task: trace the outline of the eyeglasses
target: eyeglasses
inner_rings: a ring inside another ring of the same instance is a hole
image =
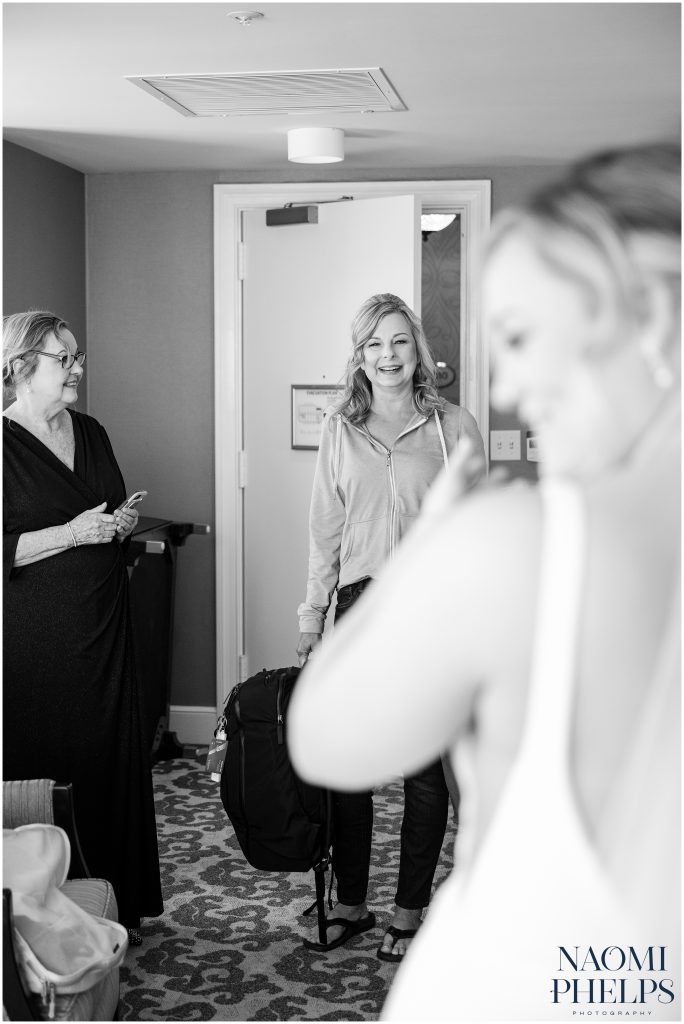
[[[49,353],[42,350],[33,349],[26,351],[36,353],[61,362],[62,369],[66,370],[71,368],[76,361],[79,366],[83,366],[86,358],[86,353],[77,350],[74,356],[69,353],[60,356],[55,354]]]

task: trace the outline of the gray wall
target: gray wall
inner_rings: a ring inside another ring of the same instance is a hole
[[[10,142],[3,142],[3,315],[34,309],[49,309],[69,322],[80,348],[88,352],[86,332],[85,177],[82,173]],[[87,375],[79,390],[78,408],[85,412],[87,406]]]
[[[214,524],[213,365],[213,185],[217,183],[251,183],[265,180],[263,176],[235,176],[210,171],[89,175],[87,179],[88,307],[90,378],[90,412],[107,426],[129,487],[149,489],[144,513]],[[179,554],[172,704],[195,706],[215,705],[215,582],[213,537],[190,537]],[[558,169],[538,167],[497,168],[459,167],[433,175],[442,179],[492,179],[494,210],[524,198],[533,188],[554,176]],[[401,173],[388,169],[373,176],[377,179],[429,179],[425,171],[408,169]],[[489,425],[496,429],[519,427],[514,417],[497,415]],[[524,476],[535,469],[522,462],[517,468]],[[299,168],[291,180],[304,180]]]
[[[212,175],[200,174],[119,174],[88,177],[87,186],[88,282],[88,319],[91,348],[89,412],[106,426],[129,490],[146,489],[150,494],[140,509],[144,515],[214,524],[213,321],[213,262]],[[178,552],[171,703],[192,706],[215,705],[215,581],[213,536],[192,535]]]

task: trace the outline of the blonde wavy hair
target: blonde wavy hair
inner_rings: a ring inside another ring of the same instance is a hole
[[[583,288],[595,302],[599,299],[599,285],[591,265],[584,268],[565,243],[571,238],[590,250],[602,266],[615,300],[629,317],[638,318],[640,314],[644,273],[656,274],[666,283],[678,307],[681,301],[681,153],[677,143],[663,142],[602,152],[575,165],[566,177],[540,190],[525,207],[505,209],[494,218],[485,251],[485,259],[496,250],[501,241],[515,231],[522,230],[532,237],[538,252],[555,271],[572,279]]]
[[[388,314],[399,313],[405,318],[416,347],[417,363],[413,378],[413,404],[418,413],[427,416],[444,408],[445,402],[438,393],[436,381],[436,367],[426,339],[420,319],[400,297],[390,293],[382,293],[370,297],[364,302],[355,315],[351,325],[352,351],[345,369],[343,394],[335,406],[335,412],[343,414],[350,422],[359,425],[365,421],[370,411],[372,402],[372,389],[363,367],[365,345],[374,334],[379,323]]]

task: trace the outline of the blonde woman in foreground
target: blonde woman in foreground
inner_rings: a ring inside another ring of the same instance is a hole
[[[290,708],[289,741],[294,765],[304,778],[338,789],[361,789],[418,769],[450,747],[462,793],[462,823],[453,875],[440,889],[390,991],[383,1017],[393,1020],[566,1020],[582,1015],[646,1016],[648,1020],[679,1019],[680,838],[680,157],[676,146],[654,145],[600,155],[576,166],[564,180],[540,193],[525,209],[506,211],[495,219],[483,276],[485,324],[494,363],[492,401],[499,407],[513,407],[538,434],[543,463],[541,485],[488,488],[461,498],[470,453],[464,445],[429,493],[419,522],[405,544],[303,673]],[[319,731],[334,707],[336,730]]]

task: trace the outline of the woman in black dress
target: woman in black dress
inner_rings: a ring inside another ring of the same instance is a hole
[[[92,874],[110,880],[116,893],[120,920],[139,942],[140,917],[160,915],[162,904],[151,774],[143,717],[143,701],[133,661],[124,551],[137,520],[137,511],[120,509],[126,498],[124,482],[104,428],[94,419],[73,409],[85,359],[66,323],[50,313],[32,311],[5,317],[3,336],[3,383],[17,396],[3,414],[4,594],[4,779],[47,777],[73,784],[76,815],[86,861]]]

